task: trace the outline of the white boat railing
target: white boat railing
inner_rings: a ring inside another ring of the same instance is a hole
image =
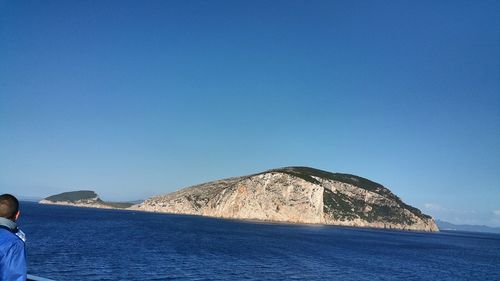
[[[54,281],[54,280],[41,277],[36,276],[34,275],[28,274],[27,277],[27,281]]]

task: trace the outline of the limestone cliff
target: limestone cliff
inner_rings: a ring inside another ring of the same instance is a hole
[[[354,175],[333,173],[305,167],[287,167],[247,176],[230,178],[198,185],[180,190],[169,194],[152,197],[140,204],[134,205],[130,209],[158,212],[199,215],[225,218],[250,219],[282,222],[328,224],[350,226],[384,228],[424,231],[438,231],[436,224],[430,216],[423,214],[417,209],[408,205],[382,185]]]

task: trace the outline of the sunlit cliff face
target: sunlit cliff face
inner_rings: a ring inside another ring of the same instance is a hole
[[[272,170],[259,174],[248,176],[225,179],[182,189],[176,192],[151,198],[142,203],[131,207],[139,210],[170,213],[199,215],[216,217],[298,223],[328,224],[361,227],[385,228],[422,231],[439,231],[432,218],[422,213],[417,209],[406,204],[386,188],[378,184],[357,176],[330,173],[309,168],[292,167],[288,168]]]

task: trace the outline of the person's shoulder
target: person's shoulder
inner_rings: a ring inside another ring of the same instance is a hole
[[[24,242],[12,232],[4,228],[0,227],[0,249],[5,249],[18,246],[24,246],[23,244]]]

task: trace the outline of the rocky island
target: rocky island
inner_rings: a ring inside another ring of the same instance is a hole
[[[224,218],[258,220],[293,223],[326,224],[348,226],[423,231],[439,231],[432,217],[424,214],[418,209],[406,204],[388,189],[377,183],[355,175],[328,172],[307,167],[286,167],[246,176],[223,179],[186,188],[168,194],[155,196],[128,209],[157,212],[198,215]]]
[[[307,167],[285,167],[245,176],[229,178],[201,184],[163,195],[154,196],[138,204],[102,201],[94,191],[86,190],[67,192],[48,197],[40,201],[41,204],[69,205],[78,207],[113,208],[179,214],[197,215],[224,218],[271,221],[276,222],[338,225],[345,226],[379,228],[422,231],[438,231],[438,227],[432,217],[422,213],[420,210],[405,203],[388,189],[380,184],[355,175],[329,172]]]
[[[44,199],[39,202],[40,204],[44,204],[65,205],[81,207],[102,208],[109,208],[124,209],[132,206],[132,203],[114,202],[109,202],[101,200],[97,193],[93,191],[87,190],[82,190],[80,191],[65,192],[56,195],[50,196]]]

